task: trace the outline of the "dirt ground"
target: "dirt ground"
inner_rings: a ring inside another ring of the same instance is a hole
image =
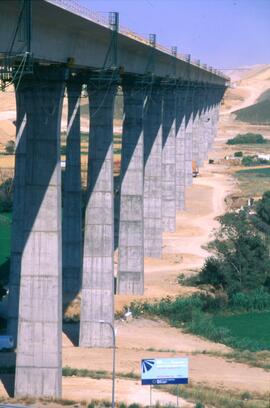
[[[198,177],[193,180],[193,185],[186,190],[186,210],[177,214],[177,232],[164,234],[162,259],[158,260],[149,258],[145,258],[145,297],[115,296],[115,308],[118,312],[133,299],[151,299],[184,294],[192,292],[194,288],[182,287],[176,282],[179,274],[189,275],[197,271],[202,265],[209,252],[203,247],[210,239],[218,225],[216,218],[226,210],[225,198],[237,190],[237,185],[231,174],[231,170],[228,164],[211,164],[205,163]],[[127,322],[117,321],[117,336],[116,369],[117,373],[132,373],[139,374],[141,358],[148,358],[174,356],[188,356],[190,360],[190,379],[193,383],[226,389],[265,393],[270,391],[270,373],[260,368],[252,368],[246,365],[229,361],[212,353],[223,353],[230,350],[223,345],[213,343],[168,326],[165,322],[158,320],[153,321],[147,319],[141,318]],[[218,136],[209,157],[213,158],[215,163],[231,152],[231,147],[225,145],[226,140],[238,133],[264,128],[266,136],[270,136],[270,128],[251,126],[235,121],[231,111],[254,103],[260,94],[270,87],[270,66],[259,67],[236,83],[236,87],[229,92],[221,111]],[[73,342],[77,335],[77,324],[65,326],[63,337],[63,366],[93,370],[111,371],[111,349],[86,349],[75,347]],[[110,399],[111,381],[86,378],[63,377],[63,398],[77,400]],[[147,405],[149,400],[149,387],[141,387],[139,380],[117,379],[116,388],[116,400],[130,403],[137,402]],[[160,400],[164,403],[174,403],[176,399],[167,393],[155,390],[154,401]],[[7,395],[5,389],[0,382],[0,395]],[[3,124],[0,117],[0,129]],[[116,258],[114,267],[118,267]],[[9,104],[7,111],[12,110]],[[182,407],[185,402],[181,401]]]

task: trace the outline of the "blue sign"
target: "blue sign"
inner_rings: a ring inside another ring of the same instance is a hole
[[[188,384],[188,358],[164,358],[162,359],[143,359],[141,362],[141,379],[142,385],[152,385],[175,384]]]

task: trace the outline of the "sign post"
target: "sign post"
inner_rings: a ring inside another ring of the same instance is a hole
[[[141,362],[141,381],[142,385],[150,385],[150,408],[152,405],[152,385],[160,385],[173,384],[177,385],[177,407],[179,400],[179,384],[188,384],[188,358],[162,358],[158,359],[143,359]]]

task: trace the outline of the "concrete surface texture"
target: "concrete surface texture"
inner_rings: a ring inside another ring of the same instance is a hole
[[[202,97],[201,95],[202,91],[200,87],[194,89],[193,104],[193,113],[192,134],[192,160],[196,162],[197,166],[199,163],[200,139],[201,130],[200,121],[201,114],[202,108]]]
[[[21,86],[24,87],[25,97],[24,101],[27,118],[27,133],[25,179],[25,202],[23,238],[24,242],[22,254],[19,311],[18,337],[16,367],[15,390],[16,397],[25,395],[61,397],[61,363],[62,301],[61,210],[61,178],[60,155],[60,121],[65,81],[66,69],[60,68],[41,67],[37,72],[37,77],[32,79],[25,78]]]
[[[143,215],[144,211],[144,189],[143,185],[144,163],[143,113],[146,94],[144,87],[140,85],[131,84],[133,85],[124,85],[123,89],[124,97],[124,117],[122,139],[121,181],[120,196],[119,243],[118,276],[118,293],[133,294],[143,294],[144,290],[144,219]]]
[[[162,215],[163,231],[175,231],[176,225],[176,149],[176,136],[175,138],[176,130],[176,91],[174,85],[168,85],[164,87],[163,94],[162,130]]]
[[[176,99],[176,129],[175,127],[176,135],[176,144],[175,149],[176,159],[176,210],[184,210],[185,206],[185,193],[186,185],[185,178],[186,174],[185,169],[185,111],[186,107],[185,103],[186,95],[186,90],[184,87],[180,87],[175,91],[177,92]]]
[[[80,106],[81,86],[80,82],[73,81],[67,83],[68,111],[68,118],[66,148],[66,165],[64,174],[63,199],[63,212],[62,219],[63,237],[62,241],[63,245],[63,259],[62,263],[63,273],[63,291],[64,301],[70,301],[77,295],[81,287],[82,251],[82,213],[81,209],[82,205],[81,198],[81,156],[80,133]]]
[[[88,176],[87,197],[85,216],[82,291],[81,294],[80,343],[80,347],[112,347],[112,332],[109,326],[98,322],[102,320],[113,323],[114,317],[114,273],[113,262],[114,240],[114,204],[113,177],[113,113],[116,85],[106,81],[89,81],[88,90],[90,101],[90,120]]]
[[[194,108],[194,101],[195,89],[190,86],[187,91],[186,95],[185,106],[185,182],[186,186],[192,185],[192,162],[193,134],[193,130]]]
[[[103,66],[112,36],[110,28],[89,19],[83,14],[79,16],[44,0],[34,0],[32,4],[32,22],[33,32],[31,48],[37,61],[53,63],[67,63],[71,58],[75,67],[90,69],[99,69]],[[199,80],[224,85],[225,79],[219,74],[210,71],[182,59],[176,58],[157,49],[152,52],[155,60],[155,75],[162,77],[173,75],[184,80],[195,81]],[[121,33],[118,37],[118,66],[123,67],[126,73],[139,74],[145,75],[145,68],[149,55],[149,45],[146,38],[143,43],[136,39]],[[21,4],[20,0],[0,0],[0,51],[9,51],[10,43],[17,21]],[[13,51],[19,50],[22,44],[19,40],[15,42]]]
[[[152,88],[151,92],[148,96],[145,109],[144,120],[144,252],[145,256],[155,257],[157,258],[161,257],[162,249],[162,91],[161,87],[157,86]]]
[[[24,243],[24,205],[26,165],[26,144],[27,132],[26,105],[24,100],[25,96],[25,90],[20,87],[17,91],[16,96],[16,108],[17,112],[16,129],[16,155],[15,164],[14,187],[12,223],[12,238],[11,245],[10,268],[9,286],[8,309],[8,319],[7,334],[12,335],[16,346],[17,341],[18,319],[19,297],[21,266],[21,259]]]

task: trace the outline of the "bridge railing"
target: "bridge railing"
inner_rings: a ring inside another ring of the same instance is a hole
[[[69,11],[77,15],[94,22],[99,24],[107,28],[110,28],[109,24],[109,20],[100,13],[92,11],[86,7],[80,4],[75,0],[44,0],[47,2],[55,5],[61,8]],[[214,70],[210,67],[208,67],[204,64],[200,64],[199,60],[190,60],[190,55],[186,54],[178,53],[177,56],[178,59],[188,62],[193,65],[199,66],[203,69],[228,79],[221,71]],[[119,28],[119,32],[124,35],[142,43],[149,45],[149,39],[140,34],[134,32],[128,28],[121,25]],[[156,47],[157,49],[167,54],[172,55],[171,49],[162,45],[157,42]]]

